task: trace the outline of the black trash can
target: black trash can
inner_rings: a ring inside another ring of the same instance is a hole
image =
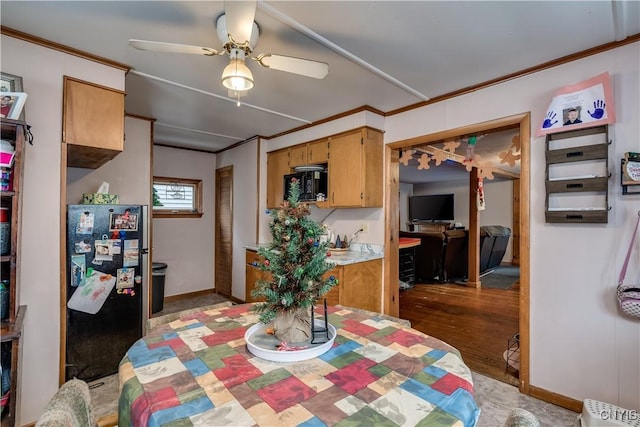
[[[152,313],[156,313],[163,310],[164,296],[165,283],[165,279],[167,267],[167,263],[156,262],[152,262]]]

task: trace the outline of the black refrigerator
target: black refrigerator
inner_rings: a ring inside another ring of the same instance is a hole
[[[119,363],[131,345],[142,336],[143,266],[144,243],[143,234],[147,206],[133,205],[67,205],[67,248],[66,361],[65,376],[67,380],[76,377],[88,382],[117,372]]]

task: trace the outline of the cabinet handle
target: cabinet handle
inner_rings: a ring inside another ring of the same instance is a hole
[[[583,216],[581,215],[567,215],[565,216],[567,220],[582,220],[583,218]]]
[[[583,188],[583,184],[581,183],[574,183],[572,184],[566,184],[566,188],[569,189]]]
[[[577,151],[573,152],[570,152],[566,154],[566,157],[569,158],[581,157],[584,155],[583,151]]]

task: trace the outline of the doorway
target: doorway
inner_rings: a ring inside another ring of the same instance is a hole
[[[520,282],[518,294],[519,302],[518,312],[520,364],[518,385],[521,392],[529,393],[529,281],[530,277],[529,264],[529,220],[530,145],[530,113],[523,113],[517,115],[412,138],[391,143],[386,145],[385,160],[385,172],[387,179],[385,194],[386,239],[389,249],[385,251],[385,299],[384,312],[394,316],[399,316],[399,291],[398,280],[399,264],[398,253],[399,225],[399,173],[400,151],[419,146],[429,146],[465,136],[496,132],[508,129],[515,129],[519,132],[521,145],[520,160],[520,174],[514,196],[518,194],[519,204],[517,211],[519,218],[513,224],[519,224],[518,230],[514,230],[518,237],[514,253],[520,266]],[[469,281],[474,283],[479,281],[479,223],[477,218],[469,217]],[[475,193],[470,198],[470,205],[475,202]]]
[[[233,165],[216,170],[216,189],[215,228],[215,287],[216,293],[231,299],[232,290],[233,240]]]

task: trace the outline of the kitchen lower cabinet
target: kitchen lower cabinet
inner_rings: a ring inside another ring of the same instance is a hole
[[[245,285],[245,299],[246,303],[253,302],[263,301],[263,298],[256,298],[252,297],[251,292],[255,286],[257,281],[262,279],[267,281],[269,277],[269,273],[262,271],[259,266],[264,260],[256,251],[250,250],[246,250],[246,263],[245,270],[246,274]]]
[[[377,312],[381,312],[381,305],[382,283],[381,279],[382,269],[382,259],[378,259],[356,263],[337,266],[336,270],[342,270],[339,288],[339,304],[345,306]]]
[[[382,278],[382,259],[372,260],[343,265],[338,265],[324,274],[324,279],[334,275],[338,280],[338,285],[334,286],[325,296],[328,305],[340,305],[377,312],[381,312]],[[268,280],[269,275],[257,266],[264,261],[254,250],[246,249],[246,278],[245,285],[246,291],[245,302],[251,302],[262,301],[252,297],[251,292],[259,278]]]
[[[340,289],[343,283],[343,269],[339,266],[330,270],[323,275],[323,279],[327,279],[333,276],[338,280],[338,284],[334,286],[331,290],[324,295],[324,299],[326,299],[328,305],[336,305],[340,304]]]

